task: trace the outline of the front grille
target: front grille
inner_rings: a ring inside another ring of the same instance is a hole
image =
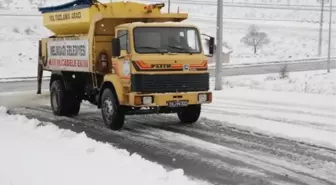
[[[145,74],[133,74],[131,77],[131,90],[134,92],[153,93],[176,92],[184,92],[201,91],[205,91],[209,90],[209,73],[203,74],[157,74],[153,75]]]

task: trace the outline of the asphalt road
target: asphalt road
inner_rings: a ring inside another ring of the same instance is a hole
[[[335,178],[329,170],[329,177],[321,175],[321,164],[336,164],[335,150],[313,146],[281,138],[273,137],[227,126],[223,123],[205,119],[201,119],[195,126],[184,126],[179,123],[175,115],[127,116],[125,126],[121,131],[115,132],[105,128],[98,110],[88,105],[84,105],[79,116],[74,118],[56,117],[51,113],[49,106],[41,106],[13,108],[8,112],[14,114],[23,114],[31,118],[37,118],[45,122],[51,122],[62,128],[78,132],[85,132],[89,137],[99,141],[106,142],[120,148],[126,149],[131,153],[138,153],[146,159],[163,165],[167,168],[182,168],[186,175],[218,185],[230,184],[235,185],[269,185],[273,184],[320,185],[328,185],[335,184]],[[204,112],[212,110],[203,109]]]

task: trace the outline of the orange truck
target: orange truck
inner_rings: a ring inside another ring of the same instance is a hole
[[[197,122],[201,113],[201,104],[212,103],[212,93],[209,86],[208,57],[213,55],[214,38],[200,33],[199,29],[195,25],[182,23],[189,15],[185,13],[161,13],[164,4],[146,4],[131,2],[120,2],[102,3],[91,0],[78,0],[57,6],[38,8],[42,14],[44,26],[55,34],[47,38],[41,38],[39,42],[38,83],[38,94],[41,94],[41,87],[43,71],[51,71],[50,85],[50,102],[53,113],[58,116],[75,116],[79,113],[82,100],[88,101],[101,109],[102,118],[106,126],[113,130],[119,130],[124,126],[125,115],[145,114],[176,113],[182,124],[191,124]],[[202,42],[203,35],[208,43],[208,54],[205,54]]]

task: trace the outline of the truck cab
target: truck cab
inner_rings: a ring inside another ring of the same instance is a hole
[[[145,105],[164,106],[169,105],[174,106],[174,103],[182,105],[201,103],[206,103],[211,101],[211,93],[209,92],[205,95],[196,96],[188,101],[177,101],[186,97],[186,93],[209,91],[209,74],[207,70],[207,57],[203,54],[203,50],[199,31],[196,27],[191,25],[174,23],[170,24],[164,23],[130,23],[121,25],[116,28],[116,36],[112,41],[112,65],[116,66],[120,66],[122,70],[118,71],[118,68],[114,67],[114,71],[117,71],[124,80],[123,85],[129,87],[129,96],[128,100],[125,104],[131,106],[141,106]],[[180,94],[181,98],[169,99],[168,94]],[[138,96],[148,101],[141,101],[141,104],[134,99]],[[163,93],[164,97],[159,95]],[[176,101],[168,102],[175,99]]]

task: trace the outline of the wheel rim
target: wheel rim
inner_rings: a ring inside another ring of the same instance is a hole
[[[54,110],[57,111],[59,107],[58,104],[58,97],[56,92],[54,91],[52,91],[52,97],[51,95],[52,105]]]
[[[114,109],[112,101],[109,99],[105,99],[103,103],[102,109],[103,111],[103,115],[107,122],[110,123],[112,122],[112,118],[114,114]]]

